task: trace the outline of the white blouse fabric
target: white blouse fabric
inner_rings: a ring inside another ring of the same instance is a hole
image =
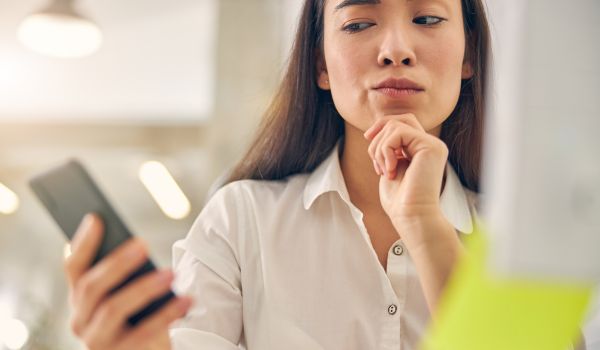
[[[233,350],[239,347],[251,350],[317,350],[416,349],[430,316],[413,261],[400,239],[388,250],[387,271],[383,269],[372,246],[363,221],[363,214],[350,201],[340,166],[337,146],[328,158],[312,173],[292,176],[284,181],[267,181],[245,180],[231,183],[217,191],[197,218],[187,236],[173,245],[174,270],[177,276],[174,285],[175,292],[194,296],[195,302],[188,315],[171,326],[170,334],[173,350]],[[472,233],[475,216],[476,195],[463,187],[449,163],[446,168],[447,180],[440,198],[442,211],[460,234]]]

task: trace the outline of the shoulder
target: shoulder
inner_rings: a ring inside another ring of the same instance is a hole
[[[229,183],[218,189],[208,201],[194,222],[187,236],[187,244],[196,247],[222,247],[229,246],[235,253],[236,258],[243,258],[245,251],[256,249],[258,235],[279,222],[283,217],[296,217],[298,212],[302,208],[302,195],[306,181],[306,175],[295,175],[284,180],[275,181],[257,180],[242,180]]]
[[[285,202],[290,202],[301,201],[309,174],[297,174],[281,180],[241,180],[232,182],[222,187],[211,197],[206,206],[209,207],[217,203],[221,203],[239,206],[256,206],[264,208]]]
[[[234,232],[253,230],[256,226],[258,221],[264,222],[262,219],[279,217],[284,214],[290,214],[302,208],[302,200],[308,174],[297,174],[282,180],[240,180],[229,183],[219,188],[209,199],[195,221],[192,231],[198,230],[205,231],[213,229],[230,234]]]

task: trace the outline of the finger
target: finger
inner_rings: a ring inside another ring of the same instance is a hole
[[[392,143],[390,143],[390,139],[393,135],[396,130],[395,126],[391,123],[387,126],[388,130],[381,132],[384,134],[379,143],[378,151],[383,159],[385,176],[389,179],[393,179],[393,174],[395,170],[397,162],[397,158],[395,154],[395,149]]]
[[[375,159],[375,152],[377,147],[378,141],[381,136],[381,133],[379,133],[375,135],[373,139],[371,139],[369,146],[367,150],[367,151],[369,155],[372,159]]]
[[[401,159],[406,157],[405,156],[401,148],[397,149],[394,149],[394,155],[395,155],[397,159]]]
[[[138,279],[129,284],[114,294],[99,306],[97,311],[93,316],[87,331],[88,338],[90,342],[98,344],[109,344],[115,341],[121,334],[124,330],[127,318],[141,310],[153,301],[164,295],[170,290],[170,286],[174,276],[170,270],[163,270],[146,274]]]
[[[144,344],[148,344],[153,341],[153,337],[160,333],[165,329],[174,321],[184,316],[192,305],[192,299],[189,297],[177,297],[172,300],[157,312],[143,321],[129,332],[123,335],[118,345],[118,349],[129,349],[142,348]]]
[[[394,149],[394,154],[395,154],[397,159],[400,160],[402,159],[411,160],[404,148],[397,148],[399,149]]]
[[[375,160],[373,158],[372,160],[374,169],[377,175],[381,175],[380,172],[379,168]]]
[[[398,115],[386,115],[381,117],[377,119],[374,123],[363,135],[366,139],[370,140],[378,133],[382,130],[386,123],[392,120],[400,121],[413,127],[421,131],[425,131],[422,125],[414,114],[410,113]]]
[[[370,156],[375,162],[379,171],[378,172],[379,175],[384,175],[385,167],[384,168],[384,163],[380,162],[377,155],[378,148],[382,138],[383,138],[385,133],[385,129],[383,129],[372,139],[368,149],[368,152]]]
[[[394,177],[398,161],[398,160],[394,153],[394,149],[386,145],[385,141],[384,140],[383,147],[383,153],[385,160],[386,168],[389,179],[393,181]]]
[[[378,140],[375,152],[375,159],[377,163],[381,170],[381,175],[388,176],[387,166],[385,158],[383,149],[384,145],[384,141],[388,135],[393,129],[388,125],[377,135]]]
[[[372,140],[374,136],[378,134],[385,125],[387,123],[388,119],[384,117],[382,117],[377,119],[374,123],[363,135],[367,140]]]
[[[89,268],[95,258],[102,239],[103,231],[103,224],[101,219],[94,214],[89,214],[84,217],[77,230],[71,243],[71,254],[65,261],[64,265],[67,279],[69,284],[71,290],[75,284],[79,279]]]
[[[77,303],[73,317],[73,328],[81,330],[87,325],[100,302],[110,291],[120,284],[143,264],[147,259],[147,254],[143,242],[137,238],[133,238],[121,245],[112,253],[102,259],[81,278],[74,291],[76,303]]]
[[[411,137],[419,133],[416,129],[406,124],[396,120],[394,120],[389,122],[387,128],[389,129],[384,135],[379,144],[379,149],[378,154],[384,159],[385,165],[385,175],[390,180],[397,178],[399,161],[404,160],[409,161],[409,158],[404,155],[406,155],[404,149],[407,135],[411,135]],[[403,156],[397,156],[397,154],[401,154]]]
[[[401,115],[397,116],[392,116],[393,119],[404,123],[407,124],[416,129],[424,132],[426,131],[415,115],[411,113]]]

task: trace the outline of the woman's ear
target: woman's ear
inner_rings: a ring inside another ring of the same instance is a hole
[[[470,62],[465,60],[462,66],[461,79],[470,79],[474,74],[474,72],[472,66]]]
[[[329,79],[327,71],[321,71],[318,76],[317,81],[318,86],[322,89],[325,90],[330,90],[330,86]]]
[[[323,90],[330,90],[330,87],[329,78],[323,55],[319,52],[317,52],[317,85]]]

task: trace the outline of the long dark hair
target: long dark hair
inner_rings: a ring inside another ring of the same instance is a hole
[[[233,170],[227,182],[245,179],[279,180],[293,174],[311,172],[326,158],[344,132],[344,122],[335,107],[330,92],[320,89],[317,84],[317,64],[323,51],[323,36],[324,0],[305,0],[287,69],[277,92],[265,115],[258,132],[248,151]],[[473,69],[473,77],[462,81],[460,97],[454,110],[444,123],[440,137],[449,147],[449,159],[465,187],[478,192],[483,128],[483,118],[489,44],[489,30],[486,15],[481,0],[462,0],[462,6],[466,43],[465,60],[471,62]]]

